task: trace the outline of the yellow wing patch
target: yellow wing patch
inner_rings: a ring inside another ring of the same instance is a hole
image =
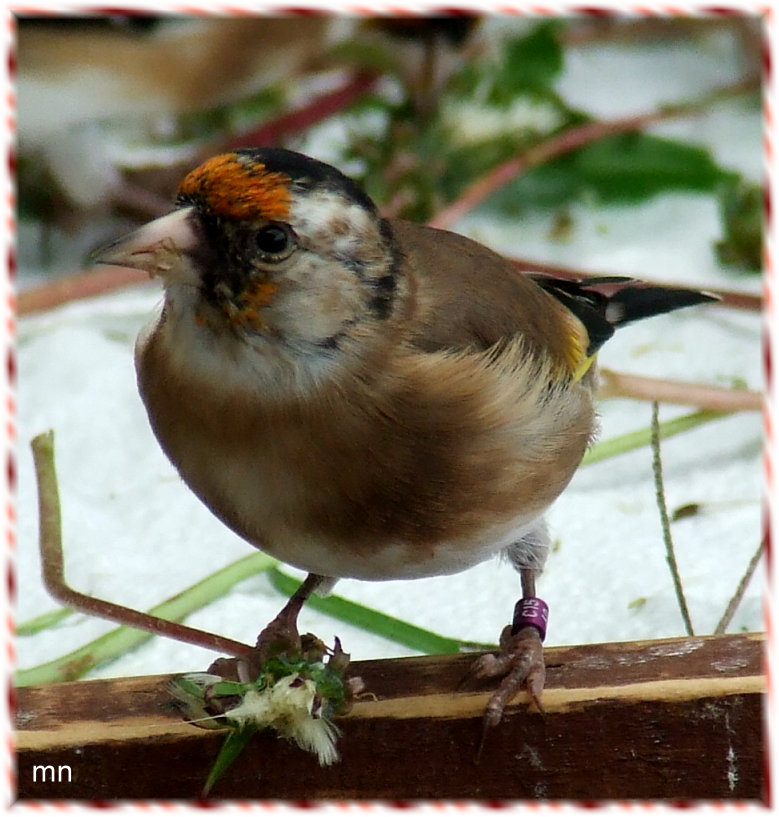
[[[583,358],[577,368],[573,372],[573,379],[577,381],[581,380],[589,370],[595,361],[596,355],[591,355]]]
[[[290,185],[292,179],[284,173],[267,171],[264,164],[252,161],[236,153],[229,153],[213,157],[188,174],[181,183],[178,191],[180,195],[198,197],[215,214],[224,218],[245,219],[288,220],[291,200]]]
[[[589,341],[586,330],[579,320],[572,316],[574,322],[570,324],[566,348],[566,362],[567,374],[572,377],[574,381],[579,381],[585,376],[595,361],[596,355],[587,355],[587,349]]]

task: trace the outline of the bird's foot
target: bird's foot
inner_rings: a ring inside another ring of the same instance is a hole
[[[522,686],[526,687],[533,703],[539,711],[543,711],[541,700],[545,679],[545,669],[541,639],[537,630],[532,627],[526,627],[513,634],[510,624],[502,632],[500,642],[500,651],[498,655],[488,654],[480,657],[471,668],[469,676],[477,679],[502,677],[502,681],[488,702],[484,717],[484,728],[488,729],[498,724],[502,718],[505,708],[517,694]]]
[[[295,654],[279,653],[271,657],[256,671],[250,668],[259,651],[259,646],[248,654],[232,659],[221,659],[213,664],[210,673],[190,673],[172,678],[169,687],[175,701],[189,723],[205,728],[231,730],[206,784],[208,789],[255,731],[269,729],[317,756],[321,765],[329,765],[339,759],[336,743],[340,731],[333,719],[349,712],[356,696],[365,693],[365,685],[360,677],[347,677],[350,656],[343,651],[338,637],[329,649],[316,637],[305,635],[298,640],[301,650]]]
[[[299,634],[295,623],[277,617],[264,628],[257,637],[256,645],[243,656],[236,658],[219,658],[209,666],[208,672],[245,683],[258,677],[268,660],[272,658],[280,657],[296,661],[302,660],[312,662],[321,661],[329,650],[321,639],[311,633]]]
[[[296,617],[290,617],[283,611],[266,625],[259,634],[256,641],[255,650],[264,661],[273,656],[283,654],[295,655],[302,651],[302,639],[297,629]]]
[[[268,659],[278,656],[283,656],[293,660],[321,661],[327,650],[323,642],[312,634],[298,635],[297,618],[304,603],[315,589],[327,581],[324,577],[314,574],[309,574],[274,619],[260,632],[255,645],[246,655],[236,659],[218,659],[209,667],[209,672],[226,677],[234,678],[245,683],[258,677]]]
[[[545,681],[545,669],[542,642],[545,635],[548,609],[543,601],[533,596],[520,599],[515,608],[513,624],[505,627],[500,636],[500,653],[483,655],[474,662],[467,675],[466,679],[503,678],[487,704],[483,720],[483,733],[477,756],[480,756],[487,732],[501,721],[505,708],[524,685],[527,690],[532,702],[539,711],[543,712],[541,698]]]

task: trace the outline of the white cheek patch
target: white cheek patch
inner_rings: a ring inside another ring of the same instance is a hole
[[[319,257],[312,257],[304,276],[291,279],[294,287],[288,297],[279,297],[274,305],[274,320],[279,326],[283,326],[288,342],[318,345],[340,334],[362,314],[365,308],[365,287],[351,274],[345,274],[336,262],[329,262]]]
[[[264,400],[285,399],[295,395],[306,394],[331,375],[336,364],[325,356],[307,353],[303,350],[277,343],[263,336],[238,338],[230,331],[217,331],[197,316],[211,307],[203,304],[202,298],[194,288],[172,285],[167,288],[165,320],[161,328],[160,339],[165,345],[173,367],[179,372],[187,372],[195,384],[212,385],[219,382],[224,389],[237,394],[249,392],[262,395]],[[138,349],[144,345],[149,335],[158,326],[159,316],[155,317],[138,338]]]

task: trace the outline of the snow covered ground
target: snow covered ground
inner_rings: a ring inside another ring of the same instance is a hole
[[[24,620],[57,607],[42,586],[38,553],[36,495],[28,441],[38,432],[55,429],[68,578],[74,588],[145,610],[248,552],[251,548],[215,520],[181,482],[156,445],[135,387],[132,354],[134,338],[162,296],[154,283],[21,319],[18,337],[18,620]],[[538,590],[551,607],[548,645],[681,636],[683,627],[666,564],[647,448],[581,469],[548,516],[557,542]],[[676,437],[662,444],[668,507],[705,502],[702,513],[672,525],[678,558],[696,632],[712,632],[761,537],[763,426],[759,413],[743,413]],[[708,196],[675,193],[632,208],[573,207],[573,235],[564,244],[549,239],[550,219],[498,224],[477,213],[457,225],[458,230],[514,255],[622,275],[759,292],[760,280],[724,271],[714,257],[712,242],[719,234],[715,202]],[[601,364],[621,371],[722,385],[738,380],[762,388],[762,316],[707,306],[661,317],[621,330],[601,353]],[[703,47],[606,47],[572,50],[559,90],[569,101],[603,117],[644,111],[661,102],[686,99],[738,76],[735,57],[725,42],[714,39]],[[456,576],[388,583],[340,582],[334,592],[448,636],[495,642],[519,594],[518,576],[497,558]],[[763,173],[760,114],[743,104],[732,102],[701,117],[664,124],[653,131],[710,146],[720,161],[758,181]],[[249,642],[284,602],[260,575],[189,618],[187,623]],[[93,677],[204,669],[214,655],[195,647],[157,639],[94,673]],[[19,667],[25,668],[50,660],[113,628],[111,623],[78,615],[35,636],[17,639]],[[409,650],[305,609],[299,623],[328,641],[337,633],[354,659],[407,655]],[[601,404],[602,439],[650,424],[650,405],[620,399]],[[763,573],[758,571],[731,625],[731,631],[762,629]],[[660,420],[687,412],[663,405]],[[21,284],[36,270],[21,270]]]

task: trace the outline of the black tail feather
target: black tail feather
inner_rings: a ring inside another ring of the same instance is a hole
[[[556,278],[542,273],[532,273],[531,277],[544,289],[559,300],[578,317],[587,330],[590,340],[588,354],[594,354],[613,334],[616,328],[631,322],[691,306],[719,300],[716,295],[702,291],[679,287],[657,285],[626,277],[596,277],[577,280]]]
[[[666,287],[641,283],[638,285],[625,287],[610,297],[606,309],[606,319],[615,326],[620,326],[633,321],[669,312],[678,309],[718,300],[717,296],[701,291],[675,287]]]

